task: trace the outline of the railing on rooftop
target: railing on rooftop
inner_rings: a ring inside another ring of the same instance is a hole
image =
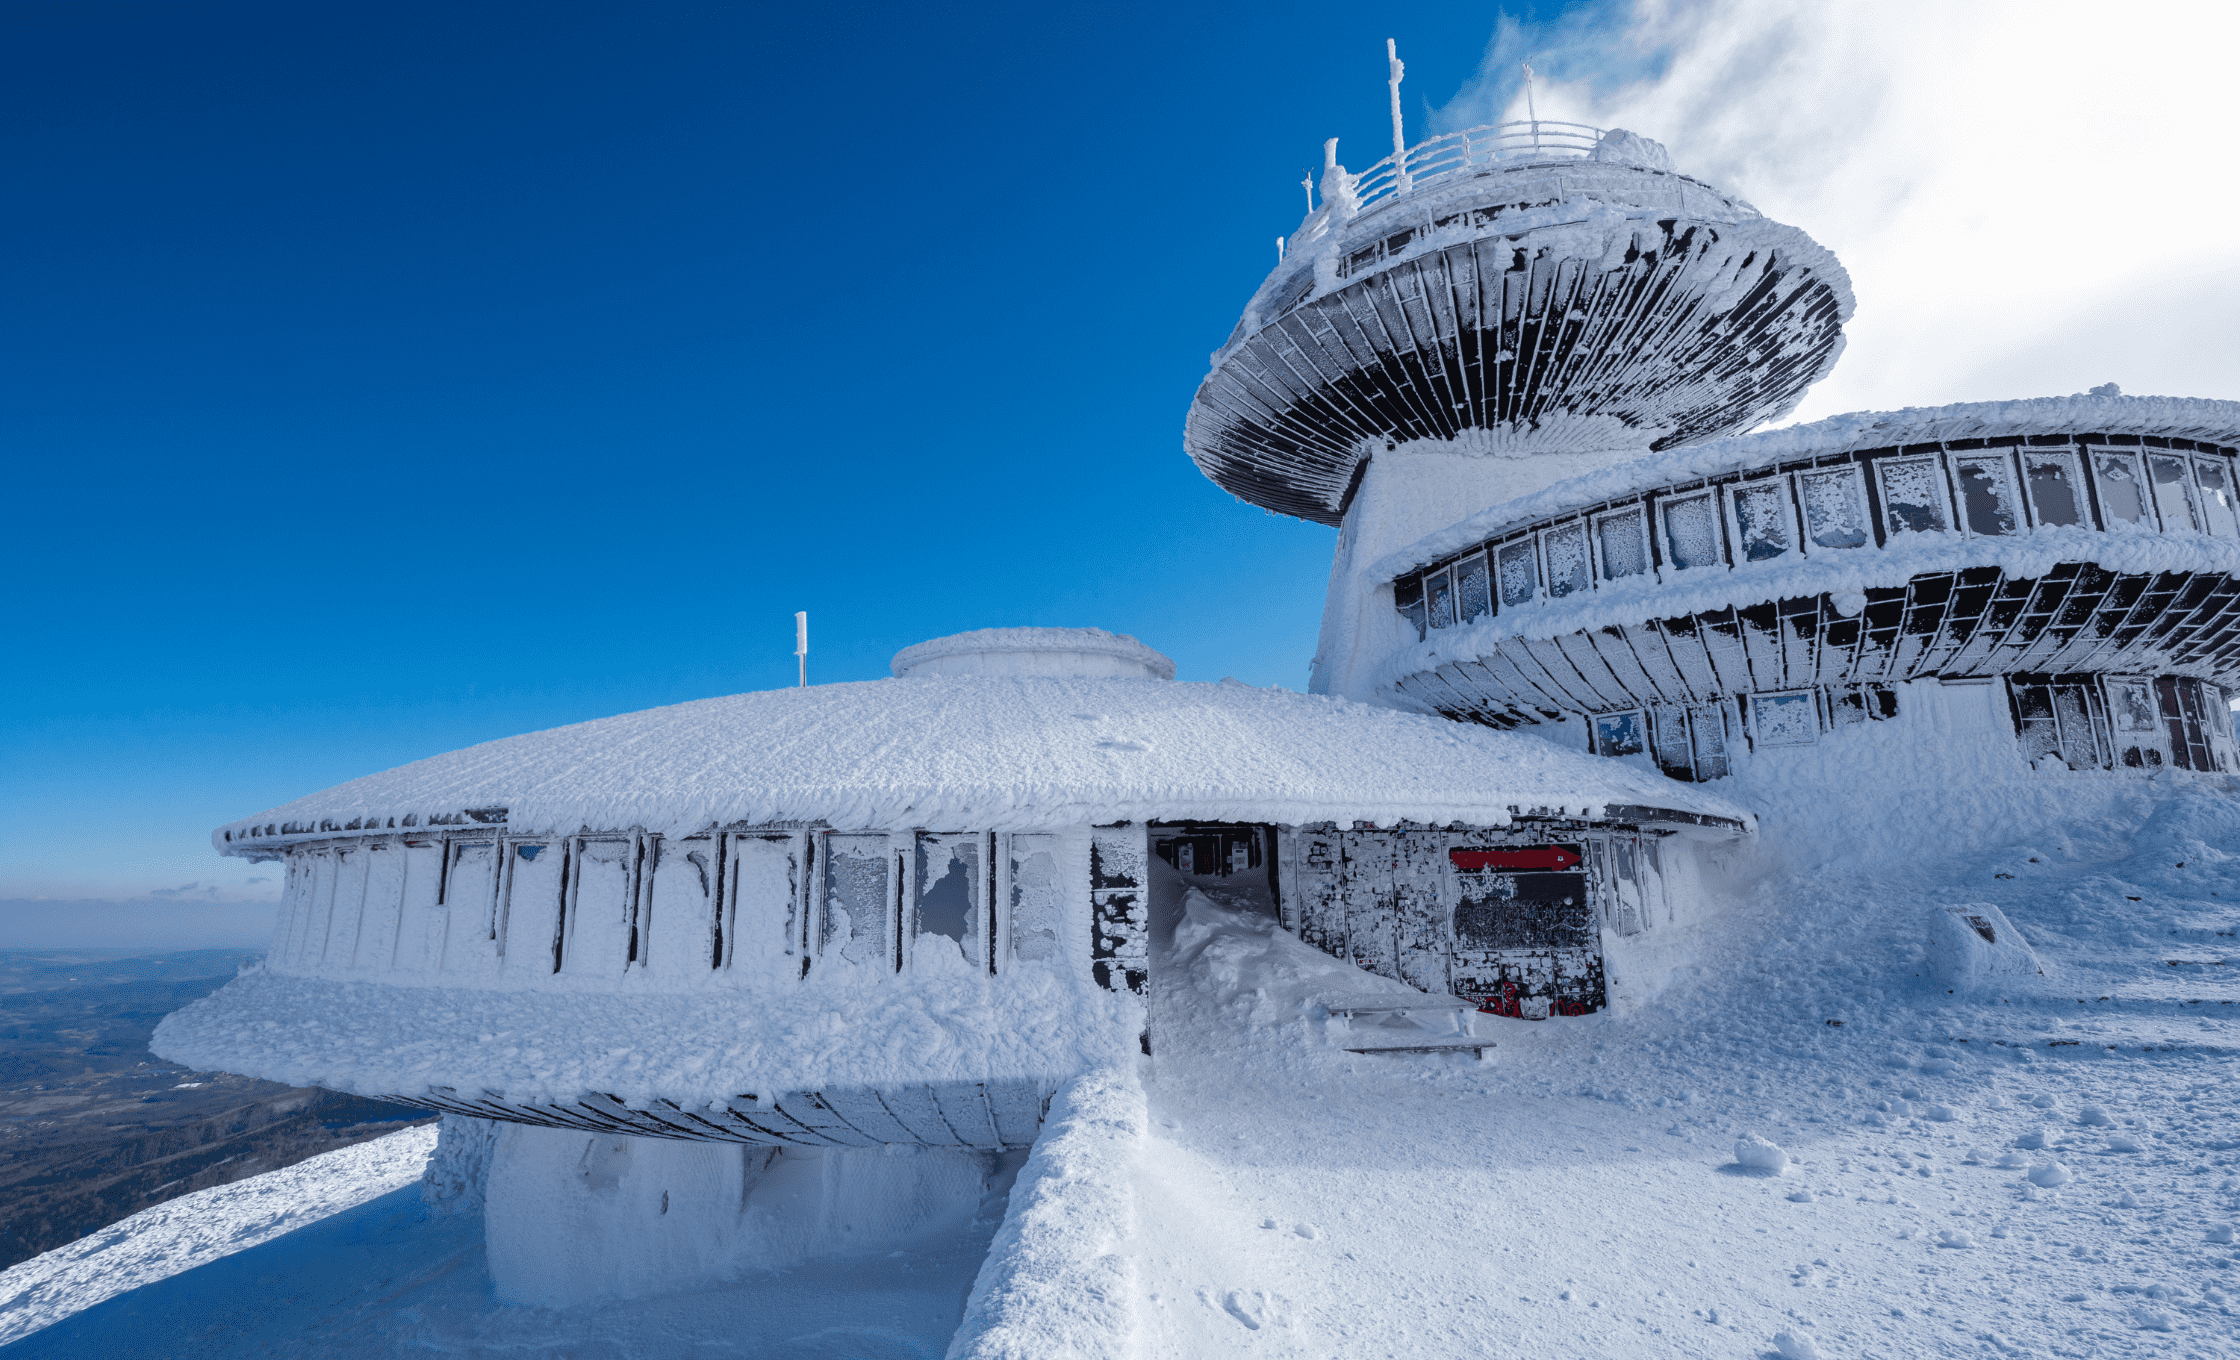
[[[1437,179],[1481,170],[1503,162],[1527,162],[1549,158],[1582,158],[1592,154],[1603,141],[1605,130],[1587,125],[1553,120],[1529,120],[1482,126],[1429,138],[1394,156],[1389,156],[1352,177],[1354,199],[1360,207]]]

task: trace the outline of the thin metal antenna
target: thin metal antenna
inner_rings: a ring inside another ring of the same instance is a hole
[[[1302,179],[1302,184],[1306,192],[1308,214],[1311,215],[1314,211],[1314,182],[1312,174],[1308,171]]]
[[[1528,116],[1532,124],[1535,154],[1540,151],[1540,136],[1534,96],[1534,72],[1528,62],[1522,66],[1525,83],[1525,90],[1528,106]]]
[[[1399,87],[1404,76],[1404,63],[1397,58],[1395,40],[1388,38],[1388,81],[1394,150],[1393,158],[1395,166],[1397,186],[1403,192],[1411,187],[1412,179],[1406,165],[1405,145]]]
[[[797,611],[795,615],[796,623],[796,654],[799,664],[799,687],[806,687],[806,658],[808,651],[808,614],[804,611]]]

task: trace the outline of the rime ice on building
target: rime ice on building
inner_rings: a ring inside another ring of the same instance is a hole
[[[1389,1011],[1395,994],[1528,1022],[1608,1010],[1655,939],[1706,909],[1707,855],[1746,852],[1753,819],[1720,793],[1770,769],[1841,781],[1854,752],[1961,748],[2022,773],[2225,771],[2238,756],[2225,717],[2240,615],[2239,404],[2099,395],[1857,415],[1755,436],[1837,361],[1853,299],[1841,265],[1807,236],[1672,168],[1662,148],[1633,134],[1534,121],[1436,137],[1354,176],[1328,150],[1321,192],[1191,404],[1186,447],[1214,482],[1267,509],[1341,527],[1309,694],[1180,681],[1157,651],[1096,629],[990,629],[906,648],[888,680],[733,695],[494,742],[351,782],[220,829],[221,852],[286,861],[286,903],[267,963],[164,1022],[156,1046],[168,1058],[498,1121],[489,1222],[491,1267],[507,1297],[562,1303],[594,1267],[554,1266],[567,1253],[633,1262],[640,1291],[832,1247],[859,1221],[907,1231],[910,1214],[971,1198],[991,1157],[1035,1140],[1053,1090],[1085,1069],[1158,1046],[1144,1008],[1157,930],[1192,884],[1269,913],[1306,941],[1387,981],[1387,998],[1329,998],[1332,1015]]]

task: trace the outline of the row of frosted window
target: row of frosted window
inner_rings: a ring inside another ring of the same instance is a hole
[[[1802,466],[1668,491],[1497,539],[1459,558],[1395,581],[1396,606],[1418,633],[1477,622],[1504,609],[1567,598],[1603,584],[1645,577],[1669,582],[1692,572],[1785,561],[1903,542],[1911,535],[2016,536],[2041,527],[2088,528],[2110,533],[2190,532],[2240,538],[2233,459],[2222,450],[2177,439],[2066,435],[1969,441],[1858,453],[1845,462]]]
[[[1593,715],[1588,722],[1593,753],[1608,757],[1649,754],[1667,775],[1697,783],[1723,777],[1732,772],[1731,752],[1746,741],[1750,747],[1812,745],[1824,733],[1857,723],[1897,716],[1897,692],[1877,683],[1758,692],[1693,704],[1654,702],[1642,707]]]
[[[1067,916],[1060,838],[1050,834],[835,833],[768,831],[671,838],[643,833],[526,838],[468,834],[449,839],[396,837],[291,851],[273,961],[303,971],[431,972],[469,977],[513,974],[618,977],[641,972],[680,980],[717,972],[803,977],[814,959],[837,959],[878,972],[926,967],[936,953],[953,966],[996,973],[1006,961],[1058,959]]]

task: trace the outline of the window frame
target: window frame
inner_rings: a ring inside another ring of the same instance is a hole
[[[1956,514],[1956,526],[1966,538],[2007,537],[2023,537],[2031,531],[2030,515],[2018,482],[2019,466],[2011,449],[1987,450],[1948,452]],[[1994,466],[2003,481],[2003,490],[2014,521],[2011,534],[1987,533],[1977,530],[1969,520],[1964,492],[1960,484],[1963,464],[1984,464]]]
[[[1790,475],[1800,528],[1798,551],[1808,558],[1820,552],[1849,552],[1861,547],[1876,546],[1875,511],[1868,493],[1866,467],[1856,461],[1848,463],[1800,469]],[[1863,535],[1859,543],[1846,545],[1821,544],[1812,536],[1810,502],[1803,489],[1804,480],[1823,477],[1842,478],[1848,482]]]
[[[1777,473],[1771,476],[1750,477],[1726,483],[1720,489],[1720,498],[1733,565],[1743,567],[1764,564],[1771,565],[1802,558],[1802,526],[1791,473]],[[1739,500],[1743,493],[1756,491],[1762,488],[1771,489],[1783,508],[1789,543],[1780,553],[1764,558],[1752,559],[1747,556],[1747,544],[1740,513]]]
[[[1900,534],[1955,534],[1957,521],[1950,475],[1942,451],[1934,453],[1901,454],[1874,459],[1875,489],[1880,498],[1880,513],[1884,531],[1882,545],[1886,549]],[[1935,529],[1915,529],[1898,523],[1895,516],[1889,484],[1889,474],[1900,466],[1926,464],[1931,473],[1930,482],[1941,497],[1936,506],[1942,513],[1943,525]]]

